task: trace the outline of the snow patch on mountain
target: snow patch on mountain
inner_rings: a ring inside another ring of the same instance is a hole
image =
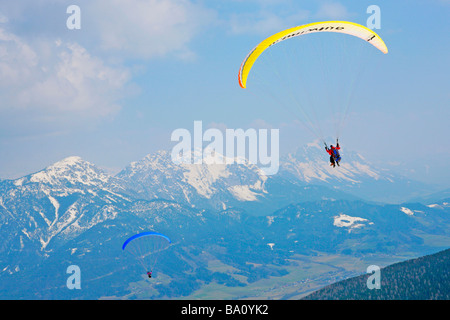
[[[430,204],[426,206],[430,208],[445,209],[446,207],[450,207],[450,203],[449,203],[445,201],[440,204]]]
[[[236,185],[228,188],[228,189],[233,195],[237,200],[244,201],[256,201],[258,197],[258,193],[253,192],[248,185],[240,186],[242,185]]]
[[[374,171],[368,164],[364,164],[359,162],[353,161],[352,164],[354,168],[356,168],[358,173],[361,174],[361,173],[365,174],[370,177],[374,178],[376,180],[380,179],[380,174]]]
[[[227,169],[227,165],[215,164],[208,165],[188,164],[181,164],[185,171],[183,173],[184,181],[196,189],[198,193],[204,197],[209,199],[213,194],[217,192],[217,189],[212,186],[218,179],[223,178],[228,178],[231,174]]]
[[[334,220],[333,225],[337,227],[344,228],[348,228],[348,233],[352,232],[352,230],[363,227],[367,224],[364,223],[368,221],[369,220],[359,217],[353,217],[342,213],[338,216],[334,216]]]
[[[414,212],[410,209],[405,207],[401,207],[400,210],[401,211],[406,214],[410,216],[414,215]]]

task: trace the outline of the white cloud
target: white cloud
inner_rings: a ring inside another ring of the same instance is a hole
[[[192,53],[188,45],[196,35],[215,18],[215,12],[186,0],[130,0],[126,1],[114,0],[100,0],[87,4],[89,12],[95,19],[93,23],[96,29],[92,31],[98,35],[100,46],[105,50],[111,50],[133,58],[142,58],[146,59],[173,53],[182,58],[191,58]]]
[[[76,2],[80,8],[81,30],[69,31],[66,26],[65,19],[70,18],[65,9],[72,3],[62,0],[52,0],[52,5],[46,0],[36,0],[32,1],[14,1],[0,12],[0,23],[9,21],[22,37],[34,38],[37,36],[53,40],[57,38],[70,39],[89,49],[94,49],[96,53],[117,59],[124,60],[131,58],[147,59],[171,54],[180,59],[191,59],[193,54],[190,45],[193,39],[200,34],[207,31],[217,20],[217,11],[207,8],[201,1],[183,0],[81,0]]]
[[[11,33],[0,27],[0,83],[1,87],[17,84],[31,76],[30,71],[33,68],[37,65],[37,56],[33,49],[18,37]]]
[[[61,117],[68,118],[75,116],[85,119],[90,119],[113,114],[120,109],[117,101],[121,98],[130,76],[128,71],[124,68],[107,66],[100,58],[92,56],[85,48],[75,43],[67,43],[60,40],[52,42],[48,40],[37,40],[33,42],[27,42],[16,35],[0,27],[0,80],[2,99],[0,106],[0,111],[8,110],[9,113],[37,114],[48,120],[60,121]]]
[[[216,17],[216,12],[188,0],[131,0],[127,1],[113,0],[81,1],[79,5],[81,9],[81,31],[67,31],[64,22],[59,29],[52,19],[44,19],[56,15],[65,5],[62,0],[57,0],[54,7],[49,7],[44,18],[42,9],[48,7],[48,2],[38,1],[26,3],[18,2],[0,14],[0,94],[2,98],[0,105],[0,126],[10,134],[20,134],[38,132],[45,134],[70,130],[76,126],[114,116],[121,110],[124,99],[138,88],[131,80],[136,68],[136,64],[125,64],[137,58],[146,60],[169,55],[180,60],[195,60],[195,52],[189,47],[193,39],[207,29]],[[30,15],[31,12],[40,12],[36,15]],[[138,67],[142,65],[142,61],[138,61]],[[65,10],[61,14],[64,18]]]

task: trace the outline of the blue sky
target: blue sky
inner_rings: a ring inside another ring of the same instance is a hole
[[[204,126],[221,128],[280,128],[281,153],[291,151],[315,138],[287,114],[276,108],[258,106],[253,95],[238,87],[237,74],[240,63],[249,51],[264,38],[285,28],[322,20],[349,20],[365,25],[368,17],[366,10],[369,5],[378,5],[381,10],[381,29],[377,31],[389,47],[389,52],[370,74],[370,80],[364,88],[378,92],[369,98],[361,91],[355,95],[356,99],[341,139],[343,145],[362,154],[376,165],[392,168],[415,179],[450,187],[450,172],[446,163],[450,158],[450,143],[447,134],[448,129],[450,92],[448,88],[450,33],[450,0],[379,1],[320,1],[258,0],[196,1],[182,0],[76,1],[81,10],[81,30],[69,30],[66,26],[66,8],[75,1],[50,0],[10,2],[2,0],[0,4],[0,167],[0,178],[15,178],[41,169],[67,156],[77,155],[110,171],[114,172],[154,151],[171,148],[170,133],[177,128],[192,129],[194,120],[202,120]]]

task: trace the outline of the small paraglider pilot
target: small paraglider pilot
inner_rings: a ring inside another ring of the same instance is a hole
[[[147,271],[147,274],[150,279],[152,276],[152,271]]]
[[[340,150],[338,139],[336,141],[336,147],[335,147],[332,145],[331,144],[329,149],[326,143],[325,144],[325,149],[330,156],[330,166],[336,167],[336,163],[339,167],[340,166],[339,161],[340,163],[341,157],[338,150]]]

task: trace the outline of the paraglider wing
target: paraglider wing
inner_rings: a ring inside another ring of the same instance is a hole
[[[253,65],[257,59],[266,49],[275,44],[290,38],[312,33],[323,32],[334,32],[348,34],[362,39],[370,43],[382,52],[386,54],[388,50],[383,40],[373,31],[359,24],[345,21],[326,21],[324,22],[318,22],[295,27],[279,32],[265,39],[252,50],[243,61],[240,67],[238,76],[239,84],[242,88],[246,88],[247,77]]]
[[[150,236],[157,236],[161,237],[165,239],[170,243],[171,243],[171,240],[166,236],[160,233],[149,231],[150,232],[145,232],[137,234],[134,235],[129,238],[123,243],[122,250],[125,250],[125,247],[132,241],[141,237]]]
[[[151,231],[136,234],[130,237],[123,243],[122,248],[123,251],[137,259],[143,268],[147,273],[147,275],[151,275],[151,271],[156,265],[159,259],[159,254],[170,246],[171,242],[170,238],[163,234],[157,232]]]

